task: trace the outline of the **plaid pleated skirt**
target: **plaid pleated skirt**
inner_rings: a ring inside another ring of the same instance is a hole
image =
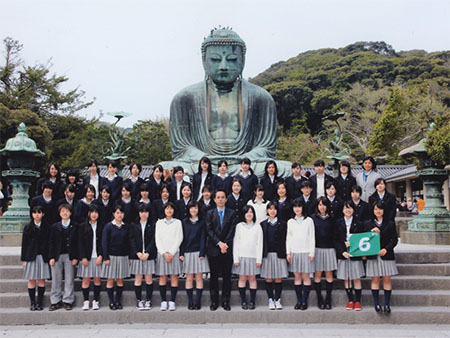
[[[120,279],[125,278],[130,276],[130,272],[129,265],[128,256],[110,256],[110,265],[103,264],[101,276],[108,279]]]
[[[286,259],[279,259],[276,252],[269,252],[266,258],[263,258],[260,276],[261,275],[262,278],[271,279],[287,278],[288,274],[287,263]]]
[[[23,279],[28,280],[49,279],[50,277],[50,271],[49,264],[44,262],[42,255],[37,255],[35,260],[33,261],[26,262],[23,272]]]
[[[199,254],[199,252],[188,252],[190,253],[185,253],[184,257],[183,268],[183,273],[190,274],[201,273],[205,273],[210,272],[210,268],[209,265],[208,260],[205,256],[203,259],[200,259]]]
[[[398,274],[398,271],[395,260],[384,260],[379,256],[375,259],[368,259],[366,266],[366,276],[369,277],[392,276]]]
[[[96,265],[96,258],[94,257],[88,262],[88,266],[83,266],[83,265],[80,260],[78,266],[77,273],[77,277],[86,278],[102,277],[102,265]]]
[[[261,269],[260,267],[256,267],[256,258],[243,257],[239,257],[239,266],[236,267],[233,263],[232,273],[239,275],[251,276],[260,274]]]
[[[309,253],[292,253],[291,256],[291,262],[288,267],[290,272],[297,273],[310,273],[314,272],[314,261],[310,263],[309,257]]]
[[[337,278],[343,280],[351,280],[358,279],[365,275],[363,263],[361,260],[339,259],[338,261]]]
[[[139,259],[132,259],[131,261],[130,270],[130,274],[137,275],[150,275],[154,274],[156,270],[155,265],[155,260],[149,260],[143,261]]]
[[[160,276],[165,275],[178,275],[182,273],[182,265],[180,260],[179,259],[179,252],[176,252],[174,256],[172,261],[169,263],[167,263],[164,257],[159,253],[158,252],[156,263],[156,274]]]
[[[337,263],[336,252],[334,248],[316,248],[315,250],[314,267],[315,271],[332,271],[337,269]]]

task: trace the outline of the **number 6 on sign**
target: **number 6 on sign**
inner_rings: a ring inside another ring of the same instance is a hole
[[[350,245],[349,251],[350,255],[354,257],[363,256],[377,255],[380,250],[380,237],[379,233],[371,232],[364,233],[359,233],[351,234],[349,239]]]

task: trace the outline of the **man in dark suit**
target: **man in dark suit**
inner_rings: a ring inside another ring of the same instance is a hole
[[[218,279],[220,273],[223,279],[222,288],[222,306],[226,311],[230,311],[231,277],[231,272],[233,263],[232,250],[232,244],[235,230],[234,211],[226,208],[225,205],[227,199],[225,190],[218,189],[215,194],[214,201],[217,207],[207,212],[206,223],[208,236],[207,247],[207,252],[210,268],[210,291],[211,303],[210,307],[211,311],[215,311],[218,307],[219,293],[219,286]]]
[[[310,183],[311,181],[312,193],[312,197],[316,200],[322,196],[326,196],[325,186],[328,182],[332,182],[334,181],[333,177],[325,173],[325,163],[322,159],[314,161],[314,169],[316,173],[309,178]]]

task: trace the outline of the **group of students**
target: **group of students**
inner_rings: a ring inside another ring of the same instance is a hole
[[[353,178],[349,161],[341,161],[339,174],[335,179],[325,173],[325,164],[321,159],[314,162],[315,174],[308,178],[302,176],[300,163],[292,163],[292,175],[284,179],[278,176],[275,161],[266,162],[264,175],[260,180],[254,175],[248,157],[242,160],[240,173],[233,177],[227,173],[228,163],[224,160],[218,161],[218,175],[213,175],[211,161],[204,156],[191,183],[186,181],[183,167],[174,167],[172,181],[164,180],[163,167],[156,165],[149,180],[139,177],[142,167],[137,163],[130,164],[131,178],[124,181],[117,173],[117,163],[108,163],[108,177],[100,177],[97,162],[91,161],[88,166],[89,174],[83,180],[83,190],[77,183],[77,177],[68,176],[68,181],[64,188],[58,187],[59,168],[53,162],[49,167],[47,177],[38,183],[38,195],[30,201],[32,219],[24,229],[22,245],[23,276],[27,281],[32,310],[41,310],[46,279],[52,278],[50,310],[73,309],[75,271],[82,280],[83,310],[100,309],[101,278],[105,278],[110,310],[120,310],[124,279],[133,274],[136,306],[140,311],[152,308],[153,275],[157,275],[161,300],[160,311],[175,310],[179,275],[186,274],[185,288],[190,311],[201,309],[204,275],[210,273],[210,310],[215,311],[219,305],[219,275],[222,279],[221,306],[230,311],[231,276],[237,274],[242,309],[255,309],[258,274],[265,280],[269,310],[281,309],[282,280],[292,273],[297,301],[295,310],[308,309],[308,298],[313,281],[319,309],[331,309],[334,271],[338,279],[344,280],[348,301],[346,310],[361,310],[361,276],[372,277],[371,288],[376,312],[390,313],[391,276],[398,273],[393,250],[398,241],[394,219],[396,211],[396,197],[386,190],[386,183],[375,170],[377,165],[372,157],[364,158],[362,172]],[[380,232],[381,249],[378,255],[365,258],[351,257],[348,251],[350,234],[367,231]],[[383,282],[385,304],[382,309],[379,299],[380,278]],[[93,302],[88,302],[91,280],[94,286]],[[322,273],[326,280],[326,297],[322,296]],[[64,191],[64,196],[56,201],[55,190]],[[168,280],[170,280],[170,299],[166,297]],[[64,294],[61,289],[63,272],[65,281]],[[250,299],[246,294],[247,280],[250,288]],[[145,295],[143,299],[142,284],[145,279]],[[39,287],[36,300],[36,279]],[[194,279],[197,291],[194,297]]]

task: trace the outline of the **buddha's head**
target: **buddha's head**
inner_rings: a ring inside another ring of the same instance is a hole
[[[202,53],[203,66],[208,77],[217,85],[221,86],[233,84],[242,73],[245,62],[246,44],[235,32],[228,28],[219,28],[211,31],[210,35],[206,38],[204,40],[201,47]]]

